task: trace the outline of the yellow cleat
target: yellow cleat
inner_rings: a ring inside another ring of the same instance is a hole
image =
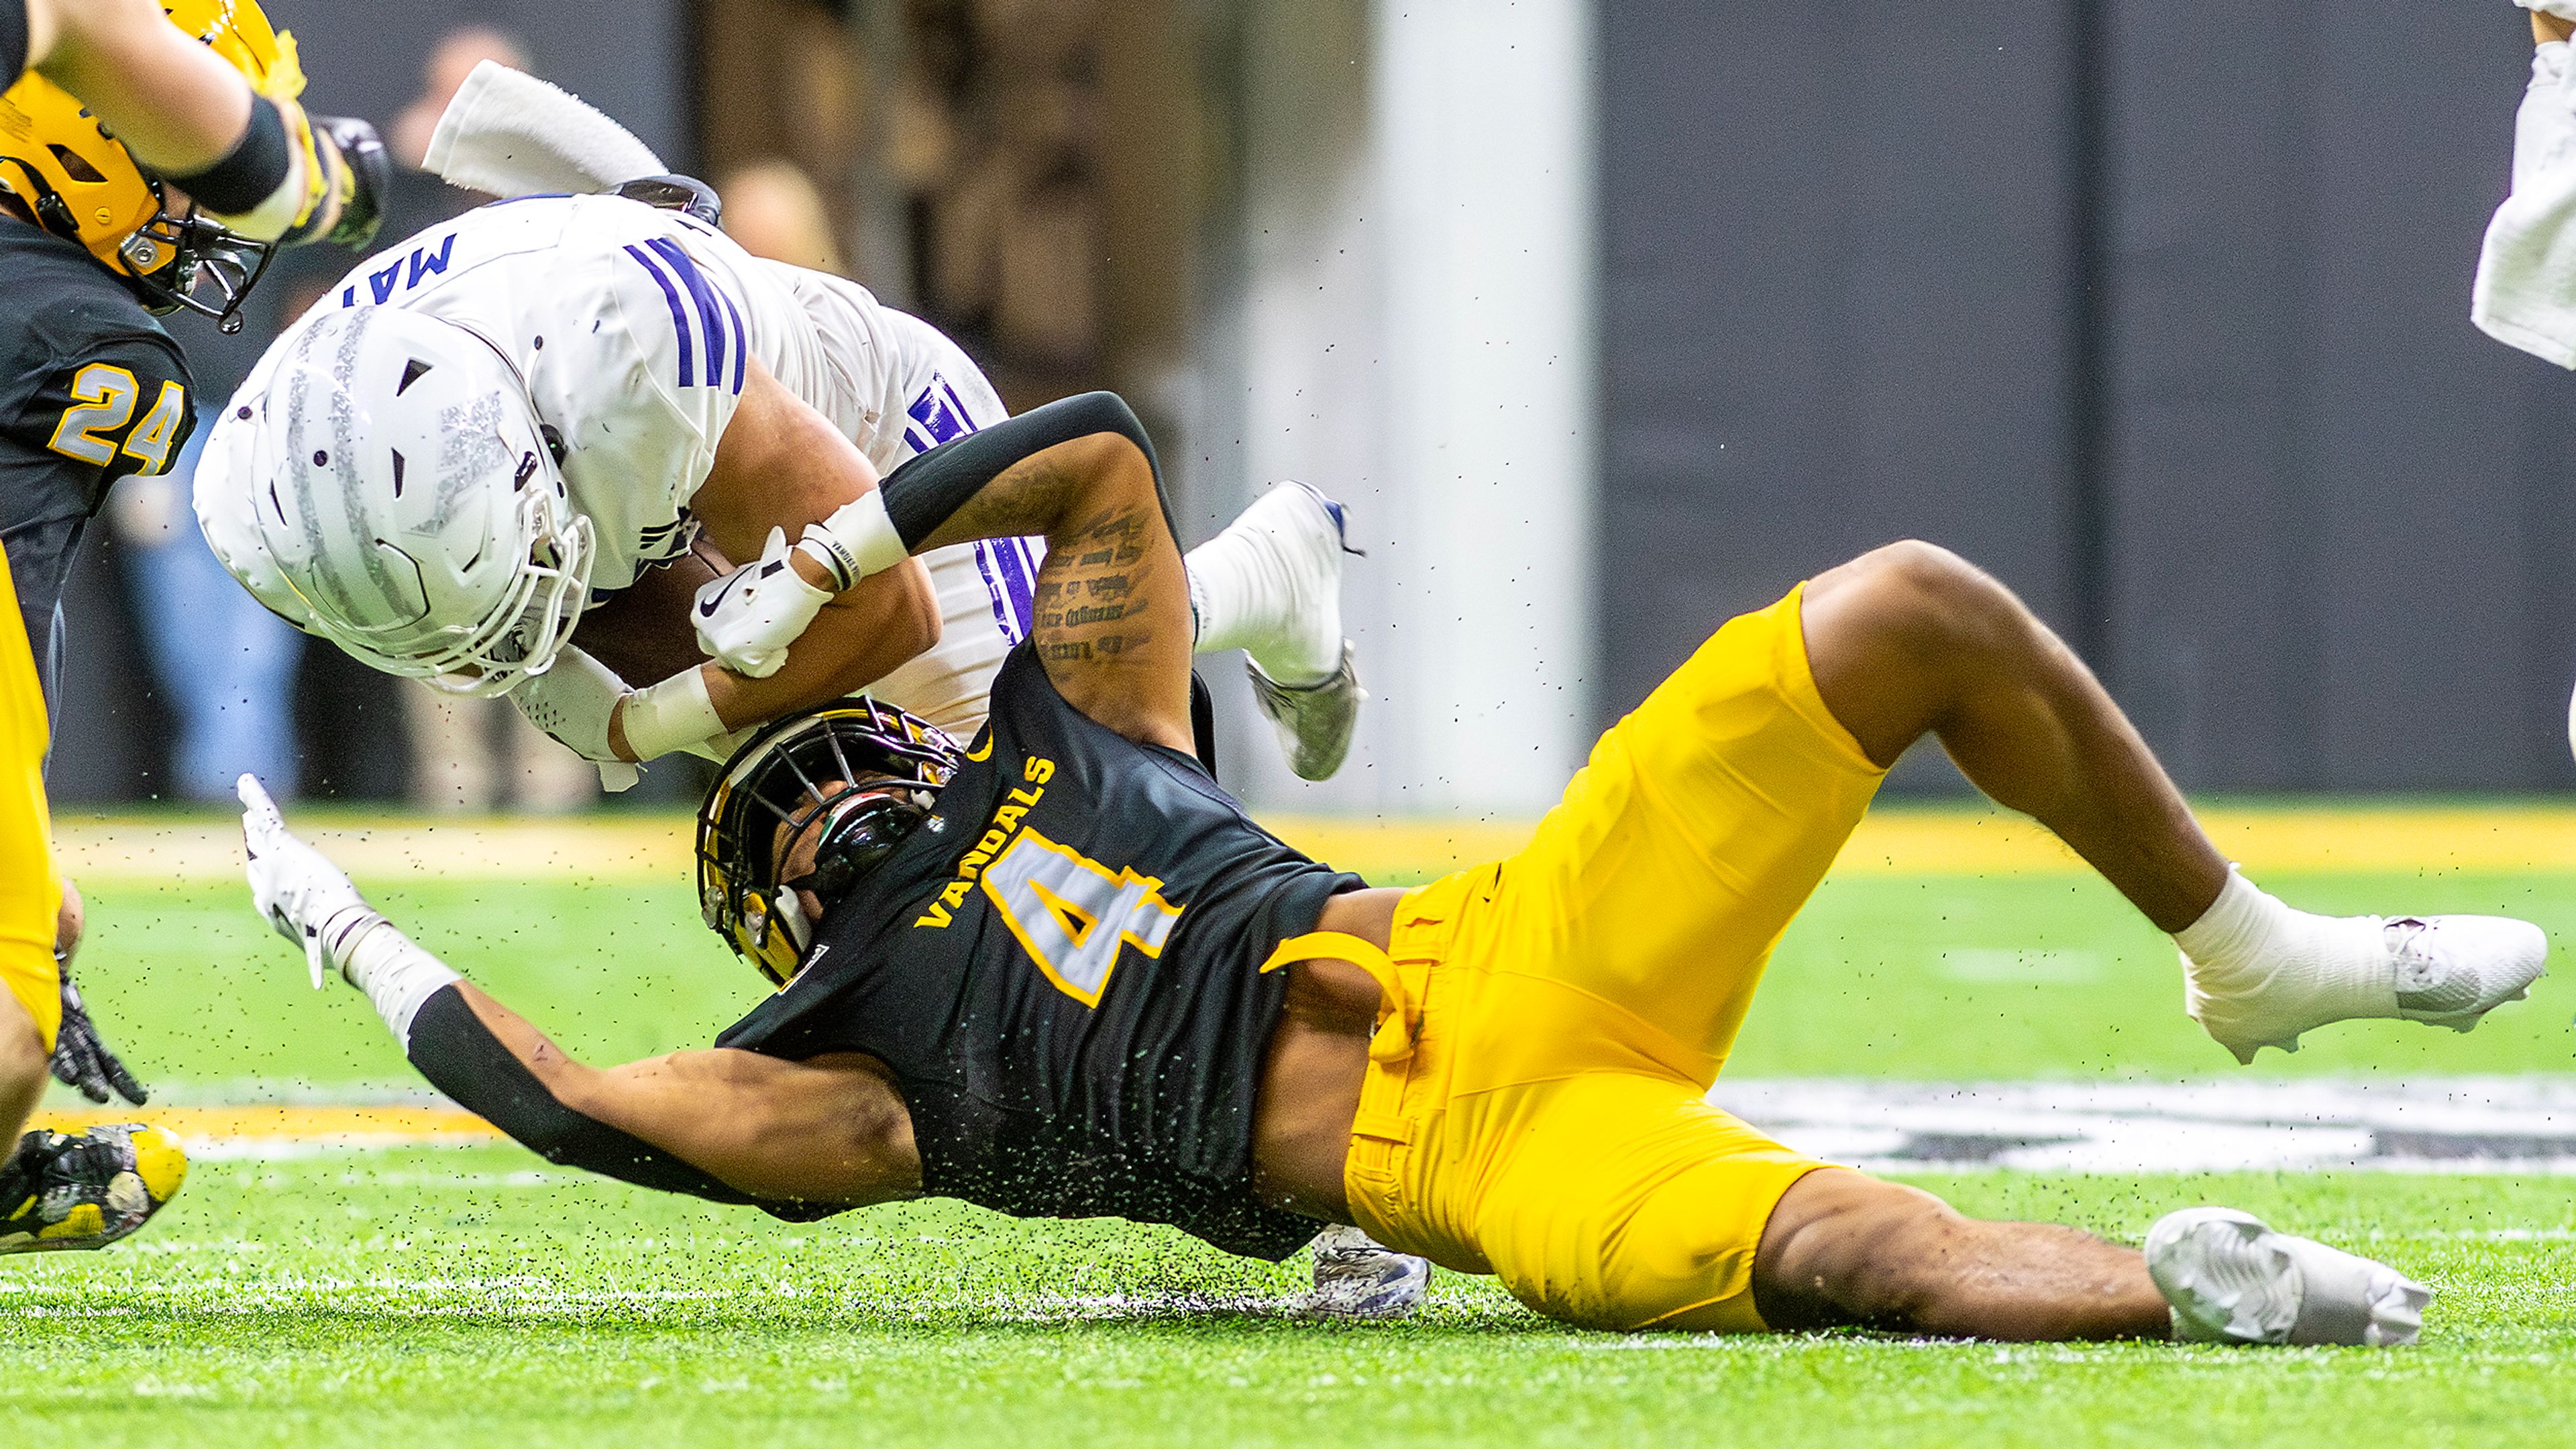
[[[76,1136],[42,1129],[27,1133],[0,1169],[0,1254],[100,1249],[136,1231],[178,1192],[186,1177],[186,1156],[180,1141],[166,1129],[142,1123],[95,1126]]]

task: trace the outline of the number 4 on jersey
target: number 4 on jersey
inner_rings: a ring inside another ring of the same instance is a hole
[[[1125,870],[1115,872],[1027,828],[983,873],[980,884],[1015,937],[1042,971],[1060,990],[1089,1006],[1097,1006],[1124,944],[1132,944],[1150,957],[1159,956],[1182,911],[1160,898],[1160,881]]]

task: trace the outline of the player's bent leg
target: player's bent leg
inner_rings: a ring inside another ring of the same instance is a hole
[[[1753,1266],[1753,1298],[1765,1324],[1786,1331],[1849,1325],[1941,1335],[2020,1341],[2168,1337],[2171,1325],[2169,1307],[2140,1254],[2069,1227],[1968,1219],[1929,1193],[1841,1168],[1810,1173],[1788,1189],[1765,1226]]]
[[[2083,663],[2003,585],[1945,549],[1909,540],[1879,549],[1817,577],[1806,588],[1802,620],[1819,694],[1875,761],[1887,766],[1925,734],[1936,734],[1964,774],[1998,803],[2041,819],[2114,883],[2164,931],[2189,926],[2217,897],[2228,870],[2151,752]]]
[[[1924,734],[1935,734],[1965,775],[1999,803],[2039,818],[2183,948],[2188,1012],[2244,1062],[2266,1043],[2294,1050],[2300,1033],[2338,1020],[2403,1017],[2468,1031],[2494,1006],[2523,996],[2546,962],[2546,937],[2529,923],[2493,917],[2329,918],[2293,910],[2230,872],[2139,735],[2079,659],[2003,585],[1943,549],[1910,541],[1874,551],[1809,583],[1801,618],[1818,693],[1874,761],[1888,764]]]
[[[39,1101],[50,1078],[49,1066],[50,1046],[31,1011],[10,990],[0,989],[0,1141],[14,1141]]]

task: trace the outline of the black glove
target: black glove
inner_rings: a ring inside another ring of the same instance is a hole
[[[60,971],[61,1015],[55,1048],[49,1064],[56,1079],[77,1090],[94,1103],[107,1104],[111,1090],[131,1105],[143,1105],[149,1094],[102,1041],[65,964]]]
[[[392,163],[375,127],[362,119],[316,115],[309,118],[314,128],[328,138],[339,154],[340,209],[333,228],[323,239],[362,252],[377,236],[392,185]]]

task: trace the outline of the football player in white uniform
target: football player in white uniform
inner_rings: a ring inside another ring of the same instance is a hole
[[[215,554],[270,609],[376,667],[462,692],[509,693],[537,723],[616,777],[630,763],[691,749],[721,757],[733,733],[861,688],[971,739],[1002,656],[1029,631],[1039,545],[1034,540],[961,546],[870,579],[892,541],[874,483],[905,460],[1006,415],[988,381],[949,339],[843,279],[751,257],[712,225],[690,182],[632,183],[625,195],[532,197],[486,206],[365,261],[277,342],[218,419],[196,477],[196,511]],[[1341,764],[1362,695],[1339,621],[1342,511],[1303,485],[1280,485],[1189,558],[1201,649],[1246,648],[1259,695],[1300,775],[1323,779]]]

